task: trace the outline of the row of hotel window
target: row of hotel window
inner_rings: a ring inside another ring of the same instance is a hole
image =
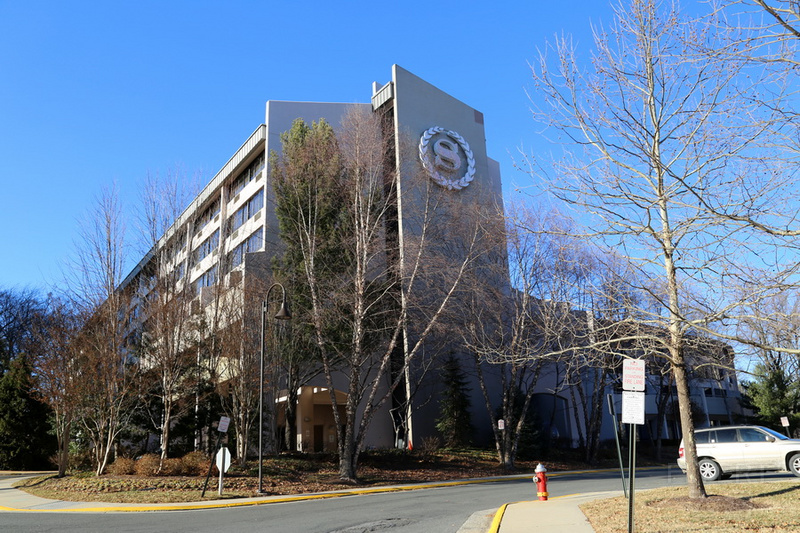
[[[247,221],[253,217],[263,208],[264,202],[264,191],[261,189],[255,194],[229,218],[225,226],[225,233],[226,237],[241,227]],[[220,240],[220,231],[218,228],[208,237],[193,251],[192,262],[195,264],[201,261],[211,253],[218,247]]]
[[[228,188],[228,197],[233,198],[243,190],[245,186],[259,177],[264,168],[265,159],[263,154],[257,158],[231,182]],[[195,222],[195,232],[198,233],[220,213],[220,199],[217,198],[204,210]],[[263,206],[263,193],[262,191],[261,201]]]
[[[229,218],[225,228],[225,235],[227,236],[241,227],[245,222],[253,217],[263,208],[264,202],[264,193],[262,188],[255,194],[239,209]],[[219,246],[220,238],[219,228],[203,241],[198,247],[194,249],[192,256],[192,263],[195,264],[201,261],[210,254]],[[178,235],[176,239],[165,248],[165,260],[170,262],[181,251],[185,248],[185,232],[181,231]],[[181,279],[185,273],[183,261],[176,268],[177,279]]]
[[[260,228],[251,235],[230,252],[227,256],[223,266],[224,271],[226,272],[240,265],[243,261],[246,253],[254,252],[263,248],[263,228]],[[217,281],[220,269],[220,263],[215,263],[192,283],[192,293],[197,294],[200,288],[214,285]]]
[[[244,187],[259,177],[264,168],[265,160],[263,153],[249,164],[228,186],[228,197],[233,198],[242,191]],[[263,208],[263,190],[255,195],[229,219],[230,232],[234,231],[259,210],[259,203]],[[220,199],[216,198],[209,206],[207,206],[194,222],[195,233],[198,233],[220,213]],[[170,242],[165,249],[165,257],[167,261],[174,259],[177,254],[186,247],[186,230],[181,230]]]
[[[260,189],[229,217],[223,228],[226,238],[258,213],[264,206],[264,188]],[[263,153],[252,162],[228,185],[228,197],[233,198],[238,194],[250,183],[259,177],[264,168],[265,160]],[[263,229],[258,229],[229,253],[225,265],[227,269],[235,268],[243,262],[245,253],[260,250],[263,242]],[[190,264],[197,264],[218,248],[220,241],[220,230],[217,229],[193,250]],[[195,222],[195,233],[198,233],[220,213],[220,200],[218,197],[202,212]],[[172,261],[186,246],[186,232],[182,229],[165,249],[165,260]],[[217,263],[195,280],[192,288],[195,294],[200,287],[213,285],[217,278]],[[187,261],[181,261],[172,272],[178,280],[183,279],[186,274]]]
[[[229,253],[223,267],[224,271],[228,271],[242,264],[244,260],[244,255],[251,252],[256,252],[263,247],[264,239],[264,229],[260,228],[251,235]],[[192,293],[197,294],[200,289],[204,287],[209,287],[215,284],[219,275],[220,267],[220,263],[214,263],[211,267],[200,275],[192,284]]]
[[[263,246],[263,228],[260,228],[234,248],[227,256],[224,264],[227,271],[239,266],[243,261],[246,253],[254,252],[260,250]],[[217,271],[218,263],[216,263],[193,283],[193,292],[196,293],[198,288],[213,285],[217,278]],[[172,270],[176,280],[182,280],[186,274],[186,261],[182,261]],[[215,231],[214,247],[204,247],[205,254],[201,258],[205,257],[215,249],[218,244],[218,239],[219,231]]]

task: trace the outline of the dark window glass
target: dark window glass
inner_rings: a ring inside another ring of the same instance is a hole
[[[232,181],[229,190],[230,197],[232,197],[241,192],[248,183],[258,178],[264,167],[264,155],[261,154],[243,171]]]
[[[228,231],[232,232],[236,230],[263,208],[263,201],[264,197],[262,188],[256,193],[230,217]]]
[[[718,443],[728,443],[737,442],[737,433],[736,429],[724,429],[716,431]]]
[[[204,210],[198,218],[196,223],[195,232],[199,232],[203,228],[220,212],[220,203],[218,197]]]
[[[229,262],[232,269],[242,263],[244,259],[244,254],[257,251],[261,249],[263,240],[263,228],[260,228],[236,247],[229,255]]]
[[[767,436],[763,433],[753,428],[740,428],[739,431],[739,437],[742,442],[763,442],[767,441]]]

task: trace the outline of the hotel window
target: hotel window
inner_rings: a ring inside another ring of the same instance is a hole
[[[182,280],[185,275],[185,261],[181,261],[175,268],[174,273],[175,271],[175,279],[178,280]]]
[[[167,261],[171,261],[185,248],[186,244],[186,237],[185,230],[182,230],[174,237],[169,241],[165,248],[165,255],[164,259]]]
[[[209,287],[215,284],[217,279],[217,265],[214,265],[195,280],[192,285],[192,291],[194,294],[198,294],[199,290],[204,287]]]
[[[197,263],[201,261],[217,248],[219,241],[219,229],[217,229],[194,250],[194,262]]]
[[[239,209],[228,219],[228,234],[236,230],[263,208],[264,200],[264,190],[262,188],[255,194]]]
[[[185,249],[186,245],[186,230],[181,230],[175,238],[173,243],[174,255]]]
[[[220,202],[218,197],[204,210],[198,218],[195,227],[195,232],[198,232],[204,228],[208,223],[212,221],[215,216],[220,213]]]
[[[248,253],[257,251],[261,249],[263,244],[263,228],[260,228],[240,244],[229,254],[229,263],[231,268],[235,268],[243,262],[245,253]]]
[[[260,154],[250,165],[232,181],[229,187],[229,196],[233,197],[244,189],[247,184],[257,179],[264,168],[265,160],[264,155]]]

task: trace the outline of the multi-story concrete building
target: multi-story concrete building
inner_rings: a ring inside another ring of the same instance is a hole
[[[126,279],[122,285],[151,287],[155,269],[162,276],[168,273],[189,289],[195,314],[208,307],[218,293],[214,287],[246,287],[269,279],[271,259],[281,251],[274,194],[270,180],[271,154],[281,153],[281,137],[298,117],[309,124],[324,119],[336,129],[350,108],[359,107],[382,115],[391,128],[395,146],[391,164],[399,171],[396,205],[394,254],[402,257],[404,243],[420,228],[410,213],[415,211],[413,203],[422,200],[416,196],[412,182],[418,174],[421,162],[439,188],[456,197],[461,218],[471,205],[502,206],[499,164],[487,157],[482,113],[457,100],[398,66],[393,66],[391,81],[385,84],[373,83],[371,103],[360,104],[267,101],[265,120],[247,139],[159,240],[157,244]],[[300,446],[305,449],[331,448],[332,418],[328,393],[320,380],[302,389],[298,401],[297,423]],[[391,446],[395,444],[395,429],[387,405],[373,423],[368,444],[374,446]],[[239,292],[240,305],[257,308],[260,302],[248,301],[245,290]],[[415,143],[412,151],[400,148],[409,138]],[[505,276],[499,283],[509,284]]]
[[[414,204],[421,201],[412,182],[421,166],[435,185],[448,193],[461,218],[475,206],[503,211],[499,164],[487,156],[483,114],[395,65],[389,83],[373,84],[371,102],[359,104],[267,101],[265,118],[161,238],[122,284],[127,287],[152,285],[152,276],[168,273],[190,292],[193,313],[203,313],[218,293],[217,287],[246,289],[234,292],[235,305],[258,310],[263,296],[248,298],[247,286],[269,283],[271,259],[281,251],[271,174],[271,155],[281,152],[281,137],[299,117],[309,124],[323,118],[336,129],[349,109],[356,106],[387,118],[395,146],[390,158],[399,175],[396,203],[394,254],[401,256],[419,227],[413,218]],[[433,433],[438,404],[429,397],[421,398],[416,407],[397,419],[398,404],[410,400],[408,388],[400,400],[386,403],[372,421],[367,446],[391,447],[409,438],[412,425],[418,440]],[[330,395],[322,376],[302,387],[297,402],[296,420],[298,447],[309,450],[333,449],[335,438]],[[533,406],[548,425],[542,431],[555,434],[567,442],[575,442],[577,418],[572,416],[572,398],[562,386],[557,369],[543,372]],[[487,442],[492,427],[477,383],[471,385],[473,423],[478,442]],[[484,280],[493,285],[496,293],[512,298],[509,275],[502,269]],[[492,261],[506,265],[505,246],[498,246]],[[401,149],[401,144],[410,138],[415,150]],[[709,406],[719,398],[713,392],[703,404]],[[343,382],[335,394],[342,395],[347,388]],[[451,335],[452,346],[459,345],[458,335]],[[155,274],[152,266],[156,258],[160,274]],[[405,428],[403,434],[398,434],[398,419]],[[430,392],[436,397],[435,377]],[[463,325],[454,323],[447,327],[457,328]]]

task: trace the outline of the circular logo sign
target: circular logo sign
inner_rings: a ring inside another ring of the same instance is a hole
[[[459,190],[465,188],[473,180],[475,173],[475,162],[473,153],[465,139],[457,133],[437,126],[428,129],[422,134],[419,144],[419,156],[423,167],[437,184],[449,190]]]

